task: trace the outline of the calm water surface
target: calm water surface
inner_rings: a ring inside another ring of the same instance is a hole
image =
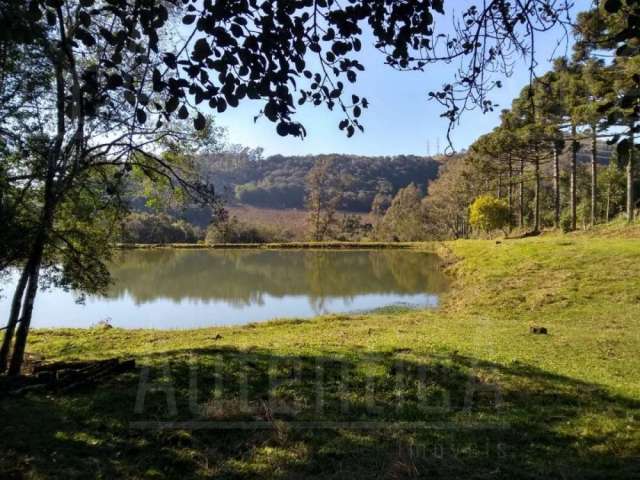
[[[125,328],[158,328],[169,329],[241,324],[278,318],[309,317],[320,314],[369,310],[399,304],[420,307],[437,306],[439,294],[446,290],[447,280],[438,268],[438,258],[428,253],[398,250],[388,251],[313,251],[183,250],[158,249],[126,251],[119,254],[111,268],[114,282],[105,296],[88,296],[84,304],[78,304],[74,293],[53,289],[39,293],[32,323],[34,327],[88,327],[107,319],[113,326]],[[4,285],[0,307],[3,319],[8,315],[11,284]]]

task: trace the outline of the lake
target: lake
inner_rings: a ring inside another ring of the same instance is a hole
[[[297,250],[192,250],[154,249],[120,251],[110,267],[114,282],[105,295],[88,296],[83,304],[76,303],[77,294],[59,289],[49,289],[38,293],[32,324],[35,328],[56,327],[88,327],[105,320],[115,327],[130,328],[185,329],[223,325],[238,325],[278,318],[306,318],[321,314],[367,311],[397,305],[424,308],[437,307],[440,294],[446,290],[448,281],[439,268],[439,257],[428,253],[406,250],[353,250],[341,251]],[[14,277],[4,286],[0,306],[1,317],[7,319]]]

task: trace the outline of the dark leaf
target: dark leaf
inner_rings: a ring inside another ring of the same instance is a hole
[[[196,130],[203,130],[206,126],[206,120],[202,113],[198,113],[197,117],[194,120],[194,126]]]
[[[55,13],[49,10],[47,10],[46,15],[47,22],[50,26],[54,26],[56,23],[56,17]]]
[[[113,74],[108,76],[107,81],[107,88],[111,89],[115,89],[122,86],[123,85],[123,81],[122,77],[118,74]]]
[[[289,126],[288,124],[284,122],[280,122],[277,126],[277,130],[276,128],[278,134],[284,137],[289,135]]]
[[[177,96],[173,96],[166,102],[165,109],[168,114],[172,113],[178,108],[179,104],[179,100]]]
[[[277,121],[278,117],[278,114],[276,104],[272,102],[268,102],[265,106],[264,111],[265,116],[271,121],[273,122]]]
[[[124,93],[124,97],[127,102],[132,106],[134,106],[136,103],[136,96],[133,91],[127,90]]]
[[[95,46],[96,42],[94,38],[90,33],[85,30],[81,28],[78,28],[75,33],[76,38],[78,38],[85,46],[90,47]]]
[[[170,68],[173,69],[177,68],[177,60],[175,55],[170,53],[166,54],[163,59],[164,63]]]
[[[213,54],[213,52],[206,38],[202,38],[197,40],[194,46],[192,55],[195,61],[202,61],[204,60]]]
[[[243,36],[243,30],[241,26],[235,23],[231,25],[230,29],[233,36],[237,38]]]
[[[616,148],[617,148],[617,152],[619,156],[623,158],[626,157],[630,149],[630,144],[629,139],[626,139],[626,138],[621,141],[618,144]]]
[[[638,98],[634,95],[625,95],[620,99],[619,103],[622,108],[626,109],[630,108],[637,102]]]
[[[136,118],[138,122],[138,123],[143,124],[146,122],[147,116],[144,110],[140,108],[136,109]]]
[[[153,90],[156,92],[160,92],[162,91],[164,86],[162,80],[161,74],[159,70],[155,68],[152,74],[152,78]]]
[[[606,11],[610,13],[614,13],[618,12],[621,8],[622,4],[621,0],[606,0],[604,4],[604,7]]]

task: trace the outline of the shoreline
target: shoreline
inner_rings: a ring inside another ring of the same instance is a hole
[[[394,249],[398,250],[417,249],[423,249],[427,250],[427,246],[433,246],[436,242],[319,242],[287,242],[285,243],[276,243],[252,244],[242,243],[230,244],[226,243],[222,244],[190,244],[180,243],[158,244],[132,244],[122,243],[116,244],[116,249],[123,250],[168,249],[197,250],[236,249],[277,250],[275,249],[286,250],[371,250]]]

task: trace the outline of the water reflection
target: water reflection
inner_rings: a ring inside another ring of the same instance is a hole
[[[109,316],[117,326],[133,328],[186,328],[222,324],[237,324],[287,316],[305,317],[320,313],[362,310],[402,302],[426,306],[437,303],[437,296],[447,287],[447,280],[438,268],[438,258],[427,253],[399,250],[355,251],[180,250],[160,249],[125,251],[120,253],[111,268],[115,282],[104,297],[90,297],[85,307],[74,305],[68,292],[46,292],[40,302],[46,310],[38,309],[34,323],[38,326],[87,326]],[[2,300],[2,311],[8,310],[8,305]]]
[[[438,257],[420,252],[402,251],[315,251],[178,250],[124,251],[112,269],[115,284],[107,296],[116,297],[129,293],[139,304],[162,297],[177,301],[186,299],[209,300],[224,300],[239,306],[255,303],[265,293],[277,297],[300,294],[319,299],[330,296],[350,297],[370,293],[406,293],[441,292],[447,283],[443,275],[438,273]]]

